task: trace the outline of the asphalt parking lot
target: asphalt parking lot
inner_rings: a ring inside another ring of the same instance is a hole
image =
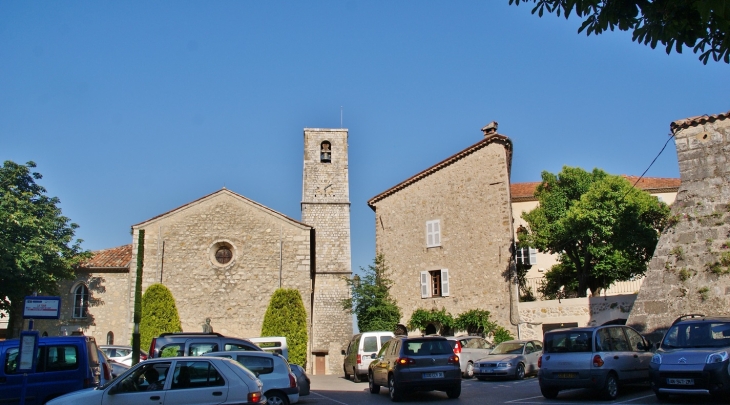
[[[601,401],[595,392],[581,389],[562,391],[556,400],[548,400],[541,395],[536,377],[529,377],[524,380],[495,380],[481,381],[474,379],[462,381],[462,394],[458,400],[449,400],[443,392],[429,392],[413,393],[405,398],[404,403],[433,403],[486,404],[547,404],[554,405],[601,404],[627,404],[636,405],[665,403],[670,404],[715,404],[709,397],[670,397],[669,401],[659,402],[647,384],[640,385],[622,386],[617,401]],[[299,403],[307,405],[322,404],[334,405],[384,404],[391,402],[387,394],[387,389],[381,389],[380,395],[369,394],[367,383],[355,383],[335,375],[311,376],[312,390],[310,396],[302,397]]]

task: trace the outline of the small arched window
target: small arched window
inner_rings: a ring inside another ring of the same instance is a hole
[[[110,330],[107,334],[106,344],[109,345],[113,345],[114,343],[114,333],[111,331]]]
[[[88,289],[85,284],[80,284],[74,289],[73,293],[74,297],[73,318],[86,318],[88,315],[88,306],[89,294]]]
[[[326,163],[330,163],[331,161],[331,145],[329,141],[323,141],[321,144],[321,149],[320,156],[321,162]]]

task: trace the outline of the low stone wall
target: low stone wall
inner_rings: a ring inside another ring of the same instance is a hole
[[[636,299],[637,294],[627,294],[602,297],[589,297],[557,300],[526,302],[520,302],[519,307],[520,318],[523,323],[519,326],[519,334],[521,339],[542,339],[543,333],[543,326],[547,325],[576,323],[580,326],[589,326],[600,325],[612,321],[627,319]]]

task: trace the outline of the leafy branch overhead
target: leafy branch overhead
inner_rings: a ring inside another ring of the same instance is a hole
[[[609,30],[632,31],[632,40],[655,48],[659,44],[663,44],[668,55],[673,49],[678,53],[682,53],[683,47],[693,48],[694,53],[701,53],[699,58],[705,65],[711,56],[714,60],[730,63],[729,35],[730,29],[730,0],[510,0],[508,4],[534,3],[533,14],[537,13],[541,17],[546,13],[553,13],[557,16],[565,15],[566,20],[573,12],[584,21],[578,31],[597,35]]]

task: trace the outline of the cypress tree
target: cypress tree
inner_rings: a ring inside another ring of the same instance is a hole
[[[299,291],[295,289],[283,289],[281,288],[276,290],[272,296],[263,321],[261,336],[281,336],[286,337],[289,350],[289,362],[305,367],[306,365],[307,335],[307,317],[304,305]]]
[[[143,294],[141,304],[142,308],[140,328],[141,340],[141,348],[148,348],[152,339],[165,332],[178,332],[182,331],[180,319],[173,295],[167,287],[158,283],[150,286]]]

